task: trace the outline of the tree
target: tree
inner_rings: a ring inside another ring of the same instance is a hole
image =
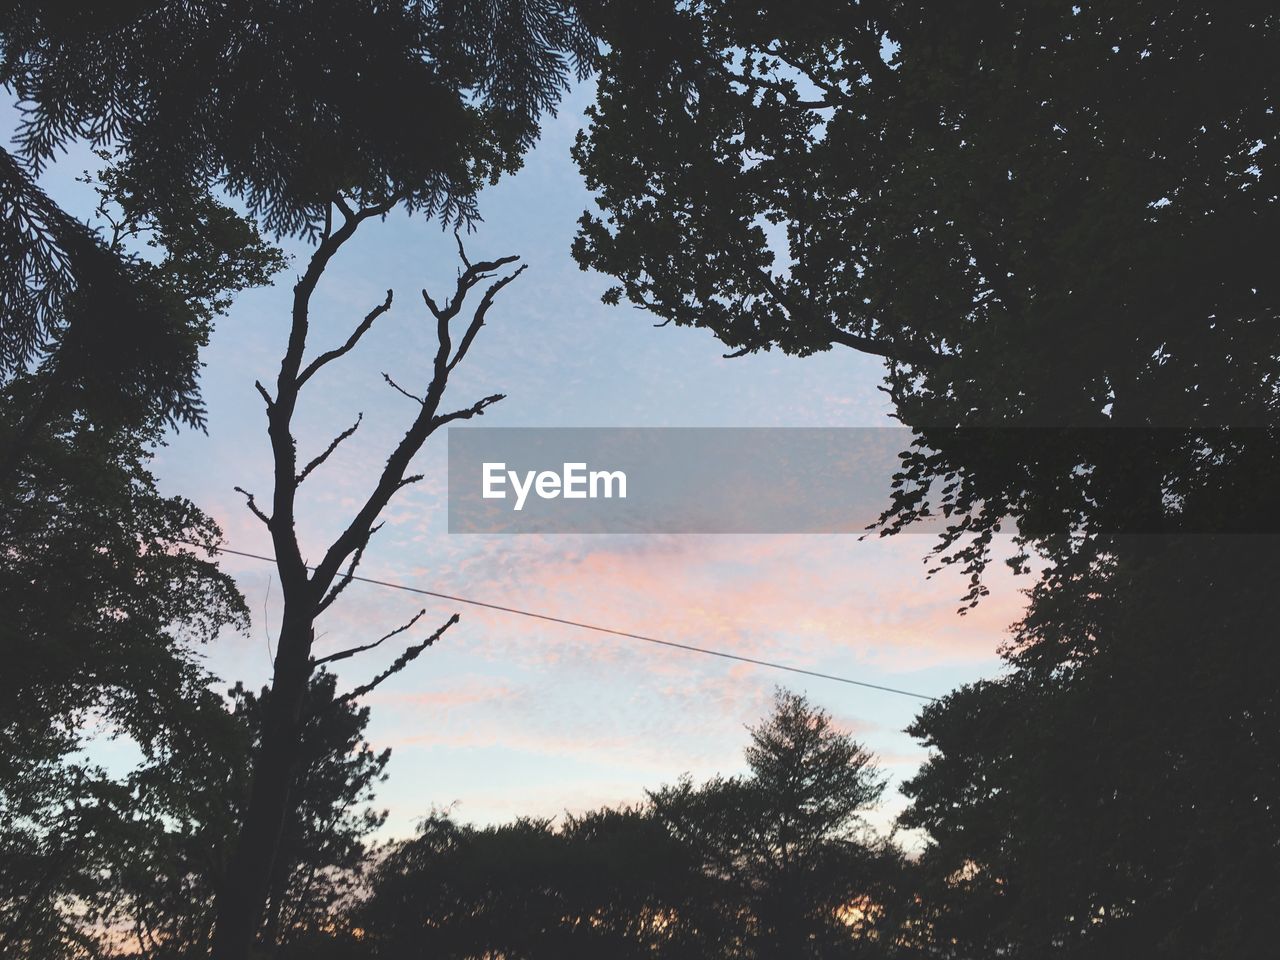
[[[34,368],[38,373],[22,414],[5,438],[6,459],[0,469],[0,484],[7,483],[37,434],[52,417],[75,414],[113,425],[171,420],[180,408],[190,420],[203,415],[194,395],[199,351],[207,342],[214,319],[228,309],[236,292],[267,284],[286,262],[280,251],[264,241],[256,225],[217,200],[201,186],[168,187],[162,196],[129,164],[116,162],[102,149],[95,154],[104,166],[95,176],[86,171],[80,180],[93,188],[98,198],[93,229],[69,219],[46,199],[41,216],[67,236],[78,237],[95,277],[74,288],[56,265],[46,264],[24,290],[46,301],[48,339]],[[120,340],[101,325],[70,324],[68,312],[105,310],[130,311],[136,339]],[[185,385],[173,388],[174,358],[180,360]],[[16,250],[8,266],[22,271],[25,253]],[[24,354],[13,361],[19,368],[31,358]],[[20,220],[24,212],[15,206],[11,213]]]
[[[215,894],[229,858],[247,793],[252,746],[261,723],[263,699],[236,685],[229,706],[209,689],[210,677],[202,683],[180,691],[189,705],[181,716],[170,706],[163,737],[151,740],[141,763],[125,775],[113,777],[85,762],[29,767],[23,776],[6,783],[0,844],[7,867],[0,893],[0,916],[4,917],[6,956],[40,957],[140,955],[155,960],[208,954]],[[321,670],[310,688],[304,713],[302,754],[293,788],[302,799],[286,824],[263,937],[276,957],[307,956],[334,939],[339,904],[350,895],[369,855],[366,838],[386,817],[368,806],[391,751],[376,753],[362,740],[369,710],[334,699],[335,678]]]
[[[260,734],[267,693],[255,695],[238,684],[230,692],[230,709],[220,707],[217,725],[207,724],[189,740],[188,749],[139,774],[130,814],[135,827],[117,838],[111,856],[112,871],[101,879],[95,895],[105,920],[136,938],[135,948],[149,958],[207,956],[213,927],[215,896],[231,854],[248,791],[253,746]],[[333,939],[336,910],[360,877],[368,852],[367,837],[386,817],[369,806],[374,786],[383,778],[390,750],[375,753],[363,739],[369,710],[335,698],[336,677],[320,670],[310,686],[303,712],[301,755],[293,788],[300,801],[286,821],[261,940],[275,957],[307,956]]]
[[[368,894],[353,912],[350,922],[362,931],[361,944],[370,957],[437,957],[446,960],[496,956],[534,960],[575,958],[706,957],[701,941],[689,937],[685,918],[706,892],[693,859],[646,810],[622,808],[569,817],[558,830],[546,819],[523,819],[499,826],[478,828],[456,823],[447,815],[435,813],[424,821],[416,837],[394,844],[372,870]]]
[[[7,255],[0,276],[0,375],[23,368],[60,329],[60,364],[74,369],[77,383],[145,395],[176,419],[202,423],[192,353],[166,349],[166,311],[98,238],[62,211],[38,186],[34,177],[65,145],[77,140],[120,151],[159,204],[166,193],[220,187],[247,202],[250,214],[277,235],[317,236],[339,190],[360,204],[394,201],[432,216],[473,218],[479,185],[515,168],[536,137],[540,112],[554,108],[572,65],[581,73],[595,49],[572,4],[559,0],[527,0],[498,6],[467,0],[425,3],[245,0],[234,2],[37,3],[11,0],[0,5],[0,83],[13,92],[23,110],[15,153],[0,150],[0,247]]]
[[[752,731],[746,755],[751,774],[744,778],[717,778],[700,787],[687,780],[650,794],[655,817],[702,862],[705,874],[719,881],[720,955],[760,958],[904,955],[909,941],[904,931],[909,895],[905,862],[893,844],[872,839],[860,817],[881,798],[885,785],[870,754],[849,735],[835,728],[829,715],[796,693],[778,690],[772,714]]]
[[[981,573],[999,522],[1014,515],[1026,542],[1059,557],[1092,547],[1074,533],[1243,528],[1239,515],[1184,516],[1176,507],[1184,495],[1210,502],[1223,488],[1256,500],[1277,475],[1267,436],[1212,427],[1276,429],[1280,297],[1264,240],[1277,227],[1275,74],[1268,56],[1280,25],[1268,4],[1128,3],[1119,11],[1102,5],[1037,2],[910,4],[888,0],[781,4],[712,0],[636,10],[625,3],[606,6],[598,27],[606,41],[596,106],[574,152],[603,213],[584,215],[574,250],[580,263],[619,278],[606,300],[626,298],[671,323],[707,327],[737,354],[775,348],[798,356],[843,347],[886,358],[886,384],[898,417],[918,433],[885,522],[892,531],[940,508],[950,524],[939,547],[974,575],[968,601],[982,596]]]
[[[596,957],[741,960],[814,957],[913,956],[912,933],[906,925],[911,894],[908,865],[891,843],[875,841],[860,824],[860,815],[879,798],[884,785],[869,754],[800,695],[779,691],[773,714],[752,731],[749,777],[715,779],[696,787],[689,779],[650,793],[646,805],[567,817],[558,829],[549,820],[523,819],[499,827],[473,828],[436,813],[425,820],[417,837],[391,846],[371,873],[368,895],[350,915],[370,956],[464,958],[499,956],[522,960]]]
[[[471,348],[498,293],[524,271],[524,266],[492,280],[519,257],[471,263],[458,239],[462,265],[454,293],[441,305],[424,289],[423,301],[434,321],[438,350],[418,395],[384,375],[388,385],[416,405],[415,415],[374,481],[372,489],[314,567],[303,561],[294,520],[300,486],[361,424],[361,416],[304,466],[300,465],[292,425],[301,390],[312,377],[356,347],[363,336],[392,305],[392,292],[366,315],[343,344],[306,360],[310,304],[327,264],[365,221],[385,215],[397,201],[356,208],[348,198],[338,195],[307,268],[294,287],[290,335],[273,396],[260,382],[256,386],[265,403],[274,467],[274,486],[269,515],[259,507],[253,494],[242,489],[248,508],[268,529],[273,539],[284,604],[270,693],[254,764],[251,791],[236,849],[220,894],[213,955],[216,960],[238,960],[247,956],[260,929],[283,826],[294,803],[289,790],[299,756],[301,708],[310,677],[316,666],[349,658],[412,628],[425,611],[379,639],[313,659],[314,623],[351,583],[382,512],[397,492],[422,478],[408,473],[412,460],[431,436],[445,424],[478,416],[504,396],[496,393],[448,413],[442,405],[450,375]],[[425,639],[410,645],[387,671],[341,696],[344,701],[362,696],[415,659],[460,618],[456,614]],[[452,323],[459,317],[472,290],[489,280],[460,336]]]
[[[0,627],[0,734],[3,840],[13,879],[0,896],[8,932],[4,950],[32,950],[40,943],[52,951],[85,938],[68,910],[102,902],[98,876],[140,829],[138,807],[147,771],[163,767],[179,741],[187,747],[202,734],[217,743],[220,710],[196,651],[225,627],[244,627],[248,612],[232,581],[196,552],[220,541],[219,528],[186,498],[161,496],[147,465],[166,423],[154,401],[107,405],[82,382],[63,392],[53,385],[66,371],[46,363],[33,372],[13,376],[0,392],[0,447],[27,451],[3,463],[0,504],[0,601],[7,615]],[[173,192],[164,206],[140,203],[138,181],[128,169],[109,164],[92,182],[99,193],[99,216],[109,228],[103,248],[120,252],[129,273],[166,305],[170,333],[195,352],[235,291],[264,282],[283,260],[250,223],[202,191]],[[95,725],[133,742],[144,755],[138,772],[110,774],[80,754]],[[145,248],[150,257],[124,252],[132,245]]]
[[[376,753],[364,739],[370,710],[336,694],[337,676],[320,668],[312,678],[303,708],[301,748],[292,795],[297,798],[285,823],[265,913],[263,941],[276,947],[278,956],[309,956],[316,943],[328,940],[341,905],[353,895],[371,857],[366,838],[385,823],[386,812],[371,808],[375,786],[386,778],[385,769],[392,751],[388,747]],[[238,689],[237,708],[254,732],[262,731],[267,715],[268,690],[256,697]],[[245,750],[241,771],[248,774],[251,750]],[[243,807],[248,792],[246,788],[239,801]],[[227,834],[227,851],[234,834]]]
[[[937,551],[970,573],[969,604],[979,600],[994,533],[1016,520],[1020,570],[1038,553],[1044,569],[1006,652],[1012,673],[928,706],[912,729],[937,752],[911,786],[909,822],[927,827],[937,844],[927,858],[953,947],[969,954],[1251,955],[1273,941],[1274,881],[1249,855],[1248,881],[1233,882],[1221,859],[1229,849],[1274,853],[1275,782],[1274,692],[1256,679],[1273,671],[1275,545],[1267,492],[1276,488],[1280,292],[1266,258],[1277,220],[1275,76],[1267,58],[1280,22],[1264,4],[906,4],[893,1],[754,5],[726,2],[669,4],[643,22],[622,4],[604,10],[600,29],[608,44],[595,113],[575,152],[604,212],[584,216],[575,252],[581,263],[617,276],[621,296],[676,324],[708,327],[736,353],[775,348],[800,356],[840,346],[882,357],[895,414],[916,432],[882,524],[888,533],[940,512],[948,524]]]
[[[113,777],[79,753],[89,729],[96,723],[137,744],[147,764],[189,742],[189,729],[203,726],[212,708],[196,649],[226,626],[243,626],[248,614],[233,582],[196,551],[218,543],[219,529],[188,500],[160,495],[145,464],[159,428],[92,426],[81,417],[62,416],[42,429],[0,506],[0,655],[6,667],[0,674],[0,838],[6,869],[0,901],[5,956],[50,956],[84,938],[68,908],[92,900],[100,872],[130,821],[134,790],[130,778]],[[0,430],[10,429],[35,386],[26,376],[8,384],[0,401]]]
[[[925,829],[933,840],[923,860],[934,924],[942,941],[958,945],[960,956],[1201,958],[1267,956],[1276,942],[1280,884],[1275,865],[1280,848],[1275,757],[1280,756],[1280,697],[1268,679],[1280,665],[1272,639],[1276,620],[1274,538],[1202,536],[1164,539],[1142,563],[1120,561],[1100,589],[1080,602],[1041,587],[1014,635],[1008,676],[965,687],[925,708],[909,730],[931,748],[930,759],[903,789],[913,802],[904,815],[906,825]]]

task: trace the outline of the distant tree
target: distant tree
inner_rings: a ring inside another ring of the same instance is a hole
[[[428,3],[244,0],[233,2],[40,3],[8,0],[0,5],[0,83],[15,96],[22,111],[14,152],[0,151],[0,375],[21,369],[61,330],[59,364],[76,374],[76,383],[146,397],[177,419],[201,424],[194,356],[170,339],[166,309],[97,236],[63,212],[35,182],[56,153],[77,140],[121,152],[153,199],[163,205],[165,193],[220,187],[241,198],[272,233],[314,237],[321,231],[333,196],[341,191],[359,205],[392,201],[434,216],[471,218],[479,185],[519,166],[521,154],[536,138],[540,113],[553,108],[573,67],[582,72],[595,49],[572,4],[561,0],[527,0],[499,5],[463,0]]]
[[[701,860],[706,874],[720,881],[719,920],[732,935],[721,939],[724,944],[738,944],[721,955],[760,958],[898,956],[908,940],[902,930],[909,901],[903,857],[891,843],[874,839],[861,818],[880,798],[886,785],[870,754],[849,735],[836,729],[829,715],[799,694],[779,690],[772,714],[752,731],[747,756],[751,774],[740,778],[717,778],[697,787],[688,780],[650,794],[655,817]]]
[[[567,960],[573,958],[707,957],[699,940],[689,938],[684,914],[697,907],[706,892],[691,856],[646,811],[622,808],[569,818],[559,830],[548,820],[524,819],[497,827],[477,828],[458,824],[442,813],[426,818],[416,837],[392,845],[371,873],[368,894],[350,919],[361,931],[360,946],[369,956],[450,960],[498,956],[521,960]]]
[[[558,829],[548,820],[520,820],[502,827],[471,828],[437,814],[425,820],[418,837],[393,845],[372,871],[368,895],[351,915],[370,957],[465,959],[499,956],[522,960],[614,957],[741,960],[916,956],[909,867],[891,843],[873,839],[859,816],[880,797],[884,784],[866,750],[833,726],[828,715],[797,695],[780,691],[773,714],[752,732],[747,778],[717,778],[697,787],[690,780],[651,793],[644,807],[601,811],[567,819]]]

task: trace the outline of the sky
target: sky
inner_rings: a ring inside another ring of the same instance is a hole
[[[921,763],[926,751],[904,732],[922,701],[356,583],[317,623],[318,655],[371,641],[426,609],[410,640],[431,632],[456,611],[462,616],[435,647],[368,696],[371,745],[393,751],[378,805],[389,809],[385,835],[405,835],[430,811],[449,808],[462,820],[485,823],[641,801],[646,787],[743,771],[747,726],[765,717],[776,684],[803,692],[876,754],[892,785],[874,820],[884,825],[905,802],[895,787]],[[446,532],[445,436],[435,436],[414,464],[426,479],[396,498],[361,567],[365,576],[932,695],[999,671],[998,649],[1024,605],[1026,583],[996,564],[988,570],[991,595],[967,617],[956,614],[966,587],[957,573],[927,578],[927,535],[865,540],[852,535],[461,535]],[[574,89],[519,173],[481,195],[482,222],[465,240],[472,259],[518,253],[530,268],[500,295],[476,343],[450,382],[446,404],[462,407],[497,391],[507,396],[482,419],[485,426],[889,427],[880,360],[843,349],[799,360],[775,353],[732,359],[706,331],[656,327],[645,312],[600,304],[608,278],[580,271],[568,254],[577,219],[592,202],[568,153],[593,91],[584,84]],[[301,458],[310,459],[363,411],[363,426],[303,488],[298,525],[305,556],[315,561],[361,500],[415,407],[383,382],[384,371],[404,385],[425,382],[436,342],[420,290],[451,291],[459,263],[452,235],[435,223],[398,213],[365,225],[332,263],[314,300],[309,356],[342,343],[356,323],[393,288],[395,304],[353,351],[307,383],[296,420]],[[287,334],[290,289],[308,254],[304,244],[287,243],[293,261],[274,287],[245,293],[219,322],[206,352],[202,388],[209,415],[208,433],[186,430],[174,435],[152,464],[165,492],[189,497],[220,522],[230,548],[270,555],[270,538],[233,488],[240,485],[269,501],[271,468],[262,403],[252,384],[273,382]],[[221,683],[265,684],[282,607],[272,565],[228,555],[221,565],[236,577],[254,615],[248,633],[228,632],[201,651]],[[43,177],[46,188],[76,214],[88,214],[92,197],[71,178],[92,163],[86,151],[74,150]],[[355,686],[385,669],[403,647],[388,644],[339,664],[340,686]],[[13,110],[4,108],[0,123],[13,130]]]

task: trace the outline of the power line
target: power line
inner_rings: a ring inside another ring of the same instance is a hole
[[[682,650],[751,664],[762,667],[814,677],[932,702],[938,698],[928,695],[873,683],[745,656],[724,651],[690,645],[540,613],[382,580],[352,575],[351,580],[515,615]],[[276,562],[274,557],[223,547],[211,547],[213,551],[272,563]],[[305,569],[314,570],[312,566],[307,565]]]

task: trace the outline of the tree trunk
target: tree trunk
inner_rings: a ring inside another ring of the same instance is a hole
[[[251,794],[233,856],[221,886],[211,956],[212,960],[247,960],[251,956],[262,921],[297,768],[302,707],[311,670],[312,614],[291,616],[286,607],[270,695],[267,702],[260,744],[254,763]]]

